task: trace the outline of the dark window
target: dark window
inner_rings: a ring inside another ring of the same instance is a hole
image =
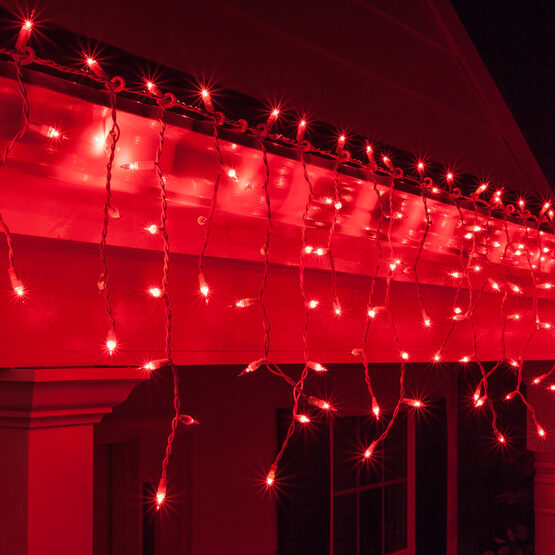
[[[378,422],[365,416],[336,417],[332,420],[313,418],[309,427],[298,429],[291,441],[279,467],[284,490],[277,496],[278,513],[278,555],[327,555],[330,551],[330,537],[333,536],[334,555],[384,555],[405,550],[408,544],[407,522],[408,518],[408,436],[409,422],[406,414],[401,413],[376,460],[370,464],[361,463],[362,446],[366,446],[381,433],[386,422]],[[278,414],[278,441],[283,438],[290,420],[290,411],[280,410]],[[330,520],[334,522],[330,532]]]
[[[401,414],[384,443],[383,456],[362,465],[355,455],[362,452],[367,445],[382,432],[382,424],[369,417],[356,416],[334,419],[331,446],[333,466],[333,522],[334,552],[343,555],[383,555],[399,551],[407,547],[407,419],[405,414]]]

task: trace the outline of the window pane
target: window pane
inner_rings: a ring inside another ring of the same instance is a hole
[[[334,497],[334,553],[341,555],[356,555],[357,547],[357,539],[356,541],[357,529],[356,494],[352,494],[338,495]]]
[[[381,523],[382,497],[382,492],[381,487],[361,492],[360,497],[360,555],[381,555],[382,536]]]
[[[406,509],[407,500],[406,483],[389,485],[385,489],[385,553],[391,553],[406,548],[407,536],[407,507]]]
[[[400,413],[397,418],[384,443],[384,458],[385,480],[392,480],[406,477],[407,469],[407,420],[406,413]]]
[[[333,432],[334,436],[333,454],[334,474],[334,491],[338,491],[348,489],[355,488],[357,484],[357,417],[347,417],[335,419]]]

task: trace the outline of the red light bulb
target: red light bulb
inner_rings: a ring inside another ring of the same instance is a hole
[[[296,139],[297,143],[299,143],[303,140],[306,129],[306,122],[303,118],[299,123],[297,127]]]
[[[257,370],[266,362],[266,358],[262,358],[248,364],[239,375],[240,376],[245,375],[243,374],[251,373]]]
[[[110,329],[107,335],[106,346],[110,355],[112,355],[115,350],[117,346],[117,342],[114,329]]]
[[[14,267],[10,266],[8,270],[9,279],[13,290],[16,296],[20,297],[24,297],[25,291],[23,283],[18,276],[16,271]]]
[[[365,451],[364,454],[364,458],[366,459],[370,459],[374,453],[377,443],[377,441],[373,441],[370,445]]]
[[[167,489],[166,478],[163,476],[160,480],[157,490],[156,495],[156,510],[159,510],[161,506],[164,502],[167,494]]]
[[[376,398],[373,395],[372,400],[372,411],[376,419],[379,420],[380,414],[380,408]]]
[[[30,38],[32,29],[33,23],[31,19],[26,19],[23,23],[20,29],[16,42],[15,49],[20,52],[24,50]]]
[[[204,87],[201,91],[201,97],[203,102],[206,109],[209,113],[214,113],[215,111],[211,98],[210,92],[205,88]]]
[[[200,272],[198,277],[199,283],[199,288],[200,292],[204,297],[208,303],[209,287],[207,283],[203,272]]]
[[[319,373],[323,372],[327,372],[327,368],[318,362],[308,361],[306,364],[308,368],[312,369],[314,371]]]
[[[276,475],[277,470],[277,466],[274,462],[271,467],[267,475],[266,480],[267,485],[270,486],[274,483]]]

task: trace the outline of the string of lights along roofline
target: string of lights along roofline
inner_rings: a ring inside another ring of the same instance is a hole
[[[363,461],[371,460],[387,436],[403,405],[416,410],[425,406],[422,396],[405,397],[404,381],[410,354],[402,348],[402,340],[391,304],[396,273],[409,265],[396,255],[393,234],[395,223],[404,216],[393,205],[396,180],[404,178],[419,188],[425,225],[412,267],[419,310],[414,319],[428,329],[441,322],[441,318],[434,320],[424,303],[418,270],[432,221],[428,201],[441,193],[456,207],[459,217],[458,238],[459,268],[449,273],[455,283],[453,301],[443,342],[431,357],[431,364],[439,364],[455,326],[466,324],[472,348],[460,360],[460,364],[477,364],[481,376],[471,401],[476,409],[485,406],[489,409],[493,433],[501,447],[507,444],[507,434],[500,430],[494,403],[488,393],[488,380],[499,368],[508,367],[516,372],[517,386],[503,397],[506,402],[518,397],[526,406],[540,439],[548,435],[536,417],[535,410],[523,393],[523,367],[528,346],[537,334],[551,330],[551,323],[538,310],[539,291],[547,292],[554,287],[541,267],[551,249],[542,246],[543,227],[553,231],[553,212],[550,201],[545,202],[537,215],[530,214],[522,197],[515,206],[502,202],[503,189],[497,189],[487,201],[485,196],[491,184],[482,183],[468,196],[454,186],[456,178],[452,171],[447,170],[443,189],[426,172],[426,162],[417,160],[414,175],[408,178],[384,152],[378,165],[373,144],[366,143],[366,160],[356,160],[345,148],[348,138],[342,132],[333,151],[321,151],[304,139],[310,126],[304,116],[298,123],[294,140],[271,132],[280,115],[280,107],[272,108],[265,123],[251,128],[245,120],[233,121],[215,110],[211,91],[199,87],[200,108],[183,102],[170,93],[162,93],[156,83],[148,81],[139,89],[129,89],[121,77],[110,78],[97,60],[86,54],[84,58],[85,69],[68,68],[52,60],[39,59],[28,45],[35,22],[30,18],[21,23],[14,48],[1,48],[0,53],[9,56],[15,67],[24,123],[3,150],[0,166],[4,165],[13,147],[28,131],[42,135],[48,141],[58,141],[65,137],[62,131],[43,122],[32,122],[22,69],[26,65],[47,66],[62,74],[78,74],[103,85],[109,97],[112,122],[106,167],[106,194],[102,221],[100,251],[103,271],[96,284],[103,294],[110,325],[106,341],[107,353],[117,357],[116,325],[111,309],[106,250],[110,218],[119,218],[119,212],[112,203],[111,188],[112,172],[120,130],[117,122],[116,97],[124,91],[155,101],[159,107],[159,143],[153,162],[130,162],[120,165],[126,170],[155,169],[161,196],[161,224],[150,224],[145,231],[152,234],[160,233],[163,240],[163,268],[161,285],[149,288],[148,294],[163,301],[165,306],[166,358],[142,364],[143,369],[151,371],[170,366],[174,379],[174,414],[155,502],[159,510],[167,496],[167,469],[177,426],[198,424],[196,419],[181,412],[178,372],[172,357],[172,315],[168,284],[170,250],[167,229],[167,192],[160,161],[163,150],[166,125],[164,119],[166,110],[174,109],[212,120],[217,169],[209,215],[197,220],[205,226],[203,243],[199,256],[199,291],[207,303],[212,293],[205,274],[205,259],[220,186],[241,180],[235,169],[226,165],[220,144],[219,129],[225,127],[233,132],[248,134],[255,138],[261,153],[264,170],[263,190],[266,207],[266,229],[262,253],[264,260],[260,286],[257,294],[234,301],[230,306],[240,310],[259,305],[262,312],[263,356],[248,364],[239,375],[247,375],[264,368],[292,387],[293,402],[291,423],[265,478],[266,487],[273,487],[278,478],[281,457],[298,426],[311,425],[311,410],[316,408],[329,415],[338,411],[329,400],[313,396],[306,390],[310,374],[325,374],[328,369],[321,363],[309,359],[309,315],[329,303],[309,296],[305,282],[305,258],[328,256],[332,281],[330,316],[338,319],[344,314],[337,293],[337,279],[333,255],[333,241],[337,219],[343,206],[340,196],[340,167],[346,163],[366,172],[380,209],[375,236],[377,262],[370,276],[370,287],[362,336],[362,346],[353,348],[353,355],[361,357],[370,400],[369,412],[384,426],[381,432],[359,455]],[[305,210],[300,219],[299,288],[304,306],[303,344],[305,365],[297,382],[270,358],[270,324],[264,296],[270,272],[270,250],[272,231],[272,217],[270,187],[271,172],[265,142],[277,142],[291,148],[302,164],[307,190]],[[398,351],[400,368],[399,396],[389,419],[385,419],[372,383],[367,352],[369,332],[382,322],[388,326]],[[477,356],[477,339],[474,320],[480,299],[485,290],[498,294],[501,334],[500,357],[488,372]],[[522,325],[527,319],[522,312],[507,313],[507,301],[523,294],[524,288],[531,292],[533,320],[522,351],[509,359],[506,332],[507,325]],[[332,189],[328,198],[315,198],[305,155],[310,152],[325,155],[334,161]],[[309,212],[314,202],[330,206],[332,211],[327,241],[319,246],[309,243]],[[28,294],[16,270],[14,243],[8,224],[0,214],[0,227],[6,239],[8,250],[8,274],[15,297],[23,302]],[[500,241],[490,241],[489,227],[494,211],[503,217],[505,236],[501,265],[506,271],[501,279],[492,274],[491,248],[502,248]],[[525,256],[530,282],[525,286],[510,282],[506,270],[508,253],[512,249],[514,256]],[[554,366],[530,380],[530,386],[541,386],[555,393],[555,383],[547,383],[554,370]],[[515,245],[508,228],[508,219],[517,217],[524,232],[524,242]],[[383,304],[377,303],[377,279],[386,279]],[[484,253],[478,252],[478,238],[486,240]],[[469,224],[463,213],[463,202],[465,211],[473,216]],[[535,250],[531,244],[532,227],[535,234]],[[379,184],[378,173],[382,181],[389,180],[389,185]]]

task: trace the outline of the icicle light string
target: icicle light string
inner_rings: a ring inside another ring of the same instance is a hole
[[[306,240],[307,236],[307,223],[308,215],[313,199],[313,186],[309,176],[303,146],[299,150],[299,155],[302,166],[304,179],[307,187],[307,199],[301,221],[301,249],[299,259],[299,286],[303,302],[304,314],[303,339],[303,350],[305,367],[308,361],[309,351],[308,343],[309,323],[309,301],[306,290],[305,281],[305,265],[304,258],[306,254],[307,244]],[[339,308],[334,306],[334,311]]]
[[[390,322],[394,339],[400,358],[399,397],[387,426],[378,437],[366,449],[363,454],[365,459],[370,459],[377,448],[387,437],[396,420],[405,396],[404,384],[406,371],[406,361],[409,357],[408,353],[403,351],[395,319],[391,307],[390,299],[392,278],[397,265],[392,237],[393,216],[393,203],[394,181],[392,177],[392,182],[389,192],[389,221],[387,235],[390,255],[393,260],[389,265],[387,274],[384,304],[386,313]],[[381,237],[381,222],[385,213],[385,205],[377,188],[375,176],[372,175],[375,187],[381,207],[381,212],[376,235],[376,240],[378,248],[378,259],[376,267],[376,272],[373,277],[371,287],[371,297],[373,292],[378,269],[382,260]],[[380,411],[379,406],[375,398],[371,384],[365,352],[368,333],[368,318],[367,320],[364,335],[365,345],[363,349],[363,355],[365,378],[372,401],[372,410],[375,417],[379,418]],[[400,177],[402,177],[402,171],[395,169],[389,161],[388,167]]]
[[[417,253],[413,265],[413,273],[415,281],[415,286],[418,300],[423,320],[424,326],[429,327],[431,326],[431,322],[430,315],[425,306],[422,293],[421,286],[418,274],[418,265],[425,247],[426,240],[432,224],[426,195],[427,191],[433,187],[433,182],[431,178],[427,178],[420,184],[420,190],[425,220],[425,228],[420,240]]]
[[[224,163],[220,144],[218,128],[225,122],[225,115],[218,113],[213,115],[213,140],[217,156],[218,172],[214,184],[209,214],[205,223],[203,244],[199,258],[199,284],[201,293],[205,298],[207,302],[210,290],[205,277],[205,269],[204,264],[206,253],[208,247],[210,234],[217,204],[217,199],[222,175],[224,171]],[[209,96],[203,95],[204,101],[208,108],[212,106]]]
[[[31,63],[34,58],[34,51],[27,44],[31,34],[32,24],[32,14],[31,18],[25,21],[21,26],[16,43],[16,48],[11,55],[15,68],[18,87],[21,99],[21,112],[23,117],[23,121],[22,125],[5,147],[0,158],[0,167],[4,165],[11,151],[19,139],[23,137],[31,124],[30,117],[30,107],[28,99],[27,92],[23,78],[22,65]],[[5,237],[8,250],[8,274],[13,291],[20,299],[24,295],[25,289],[16,269],[12,235],[0,212],[0,228]]]
[[[103,222],[99,247],[100,256],[103,272],[98,281],[98,286],[104,297],[106,311],[110,325],[106,341],[106,346],[110,355],[117,349],[116,324],[112,309],[110,293],[109,270],[106,255],[107,238],[110,218],[117,217],[117,212],[112,205],[112,192],[111,188],[112,170],[117,145],[120,135],[120,129],[117,121],[116,94],[125,88],[125,83],[122,78],[118,76],[110,79],[98,62],[89,57],[87,61],[90,71],[103,80],[109,96],[110,108],[112,125],[109,134],[111,140],[109,154],[106,166],[106,173],[105,188],[106,194],[103,212]]]
[[[374,300],[375,286],[382,259],[381,235],[385,209],[381,195],[377,185],[377,181],[372,164],[369,169],[370,173],[370,178],[373,185],[373,190],[377,197],[377,201],[380,206],[380,213],[377,224],[375,233],[377,253],[377,261],[371,276],[368,300],[366,308],[365,322],[362,340],[362,347],[361,351],[364,371],[364,375],[371,402],[371,410],[377,420],[380,416],[380,407],[374,391],[370,374],[367,353],[368,339],[371,321],[375,318],[376,314]]]
[[[327,253],[331,271],[332,289],[332,300],[334,309],[341,306],[337,294],[337,275],[333,250],[333,241],[337,224],[338,215],[341,204],[339,193],[339,168],[342,162],[350,159],[350,154],[344,150],[345,138],[342,134],[338,139],[336,151],[338,156],[335,160],[333,173],[331,206],[332,210],[332,218],[327,241]]]
[[[269,253],[270,243],[273,227],[271,205],[271,201],[269,192],[270,182],[270,169],[268,161],[266,148],[264,144],[264,134],[258,140],[262,155],[265,173],[263,189],[264,189],[264,196],[266,207],[266,219],[265,240],[263,249],[264,261],[264,269],[259,291],[259,300],[262,312],[264,335],[264,355],[266,359],[269,357],[270,345],[270,333],[271,325],[264,300],[264,296],[266,289],[269,272]]]
[[[167,496],[167,469],[171,455],[177,428],[181,419],[181,404],[178,369],[173,360],[172,347],[172,312],[168,288],[169,280],[170,246],[167,225],[167,212],[168,208],[166,182],[160,162],[163,153],[166,127],[165,118],[166,110],[174,104],[176,98],[170,93],[163,94],[156,85],[148,82],[147,87],[156,98],[159,108],[159,116],[158,121],[159,125],[158,144],[155,155],[154,166],[159,185],[161,210],[160,215],[160,224],[159,228],[163,242],[162,291],[162,299],[164,303],[166,324],[165,351],[167,365],[169,365],[172,373],[173,383],[173,402],[174,414],[171,424],[171,430],[167,440],[165,454],[163,459],[161,476],[156,493],[156,508],[159,509]]]

